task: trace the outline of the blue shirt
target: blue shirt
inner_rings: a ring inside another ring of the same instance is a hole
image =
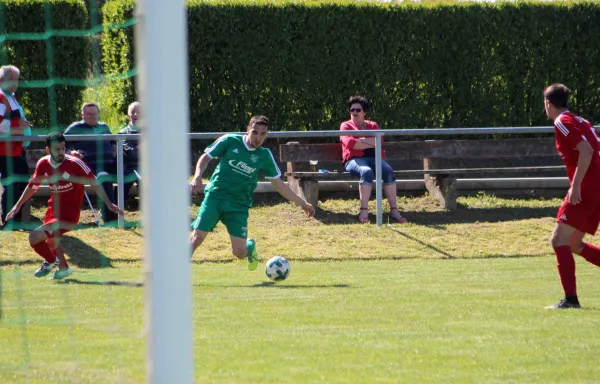
[[[114,161],[114,153],[112,141],[106,140],[100,140],[98,141],[71,141],[70,145],[76,150],[84,152],[84,160],[88,163],[97,163],[109,160]],[[94,127],[91,126],[83,121],[72,123],[64,132],[65,135],[74,134],[91,134],[96,135],[107,134],[111,134],[110,128],[104,123],[100,122]]]

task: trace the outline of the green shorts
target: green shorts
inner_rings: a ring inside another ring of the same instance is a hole
[[[197,217],[193,222],[191,226],[195,230],[206,232],[212,232],[220,219],[226,227],[229,235],[241,238],[247,238],[247,230],[249,211],[249,207],[227,200],[222,200],[206,196],[199,210]]]

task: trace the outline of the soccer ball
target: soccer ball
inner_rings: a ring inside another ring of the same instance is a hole
[[[290,270],[290,265],[288,261],[284,258],[280,256],[274,256],[267,261],[265,271],[266,276],[270,279],[274,281],[280,281],[284,280],[288,277]]]

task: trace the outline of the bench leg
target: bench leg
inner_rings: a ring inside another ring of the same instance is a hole
[[[23,222],[27,222],[31,221],[31,201],[28,201],[22,206],[21,211],[21,219]]]
[[[428,191],[439,203],[442,208],[452,210],[456,208],[457,191],[456,186],[456,177],[451,175],[425,175],[425,185]]]
[[[319,194],[318,181],[314,180],[307,180],[291,178],[288,183],[291,189],[297,194],[303,198],[312,205],[316,209],[318,205],[318,196]]]

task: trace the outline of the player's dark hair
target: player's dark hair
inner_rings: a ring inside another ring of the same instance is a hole
[[[269,125],[269,120],[266,116],[262,115],[256,115],[252,117],[249,123],[249,127],[251,127],[255,125],[255,124],[264,125],[268,127]]]
[[[66,144],[66,139],[62,132],[54,132],[47,135],[45,140],[47,148],[51,148],[52,143],[56,143],[65,142]]]
[[[544,91],[544,98],[550,102],[554,106],[558,108],[567,108],[569,99],[569,90],[564,84],[556,83],[547,87]]]
[[[358,103],[361,105],[362,109],[366,112],[369,108],[370,107],[369,102],[365,97],[361,96],[351,96],[348,101],[347,103],[347,107],[348,111],[349,111],[352,105]]]

